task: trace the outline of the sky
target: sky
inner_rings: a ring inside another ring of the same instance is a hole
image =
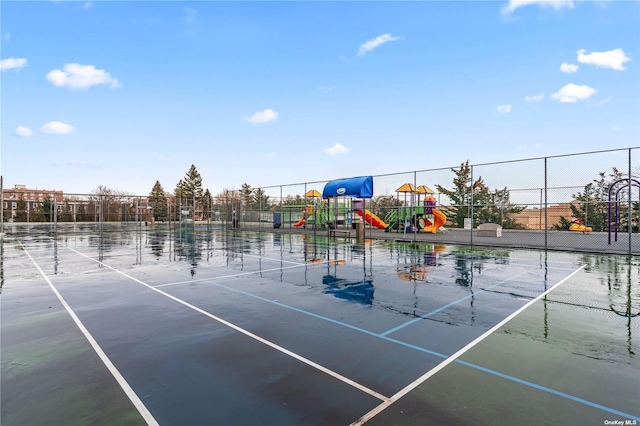
[[[0,5],[1,167],[5,189],[21,183],[30,188],[62,190],[66,193],[89,193],[100,185],[137,195],[147,195],[157,180],[170,193],[193,163],[213,195],[246,184],[256,187],[457,166],[468,159],[472,164],[640,146],[640,2],[620,1],[523,0],[519,1],[389,2],[286,1],[229,2],[207,1],[2,1]]]

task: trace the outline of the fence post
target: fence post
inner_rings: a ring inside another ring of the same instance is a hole
[[[472,164],[470,167],[470,219],[471,223],[470,236],[470,244],[473,248],[473,240],[474,218],[474,182],[473,171],[474,167]]]
[[[420,197],[418,192],[414,193],[416,194],[412,194],[412,208],[413,212],[411,214],[412,225],[413,235],[413,241],[415,245],[417,236],[417,229],[419,229],[419,221],[417,218],[419,206],[415,204],[419,201]],[[417,192],[417,173],[415,170],[413,173],[413,184]],[[435,222],[434,225],[435,227]]]
[[[633,211],[632,194],[633,189],[632,182],[632,159],[631,148],[629,148],[628,153],[628,215],[628,254],[631,255],[632,253],[632,209]]]
[[[3,181],[3,176],[0,175],[0,235],[2,235],[4,231],[4,202]]]
[[[548,207],[549,209],[548,200],[548,175],[547,156],[544,159],[544,203],[545,207],[544,226],[544,244],[545,252],[548,248]]]
[[[57,232],[57,218],[58,214],[57,203],[57,192],[54,191],[54,197],[53,210],[54,221],[53,219],[54,225],[54,234],[58,233]]]

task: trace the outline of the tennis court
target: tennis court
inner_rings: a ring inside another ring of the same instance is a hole
[[[2,425],[139,424],[184,425],[272,425],[610,424],[633,424],[640,419],[639,343],[640,265],[639,257],[369,240],[363,244],[317,236],[200,229],[138,226],[71,226],[53,231],[32,225],[10,226],[3,238],[1,257],[2,285]]]

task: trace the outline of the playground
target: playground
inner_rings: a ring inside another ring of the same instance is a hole
[[[356,222],[362,221],[377,229],[381,229],[390,232],[411,232],[415,229],[421,232],[436,233],[447,221],[446,215],[436,208],[437,202],[433,196],[434,192],[425,185],[415,186],[409,183],[404,184],[396,190],[398,197],[396,205],[382,218],[366,208],[366,199],[373,197],[373,177],[357,177],[330,181],[324,188],[322,193],[316,190],[310,190],[305,193],[304,198],[311,200],[309,204],[299,205],[283,205],[280,211],[274,212],[274,229],[280,229],[283,223],[287,223],[295,228],[307,228],[323,230],[351,226],[355,229]],[[401,202],[401,193],[404,197]]]
[[[619,195],[626,192],[630,196],[629,188],[640,188],[637,180],[620,179],[609,186],[610,198],[608,204],[608,229],[595,231],[578,218],[574,218],[566,230],[545,228],[538,231],[523,229],[505,229],[498,224],[473,222],[470,217],[463,228],[449,226],[447,215],[447,206],[439,207],[433,190],[427,186],[405,183],[395,189],[395,197],[392,204],[382,209],[371,200],[373,192],[373,178],[369,176],[340,179],[328,182],[321,192],[315,189],[305,192],[305,204],[279,206],[273,214],[273,232],[337,236],[359,240],[370,239],[477,245],[503,247],[528,248],[597,253],[640,254],[640,240],[638,232],[619,232],[621,220],[634,224],[638,214],[627,208],[629,203]],[[247,229],[270,231],[261,223],[247,223],[243,226]],[[574,234],[589,234],[581,238]],[[627,217],[622,213],[622,209],[626,210]],[[640,207],[640,195],[637,203]]]

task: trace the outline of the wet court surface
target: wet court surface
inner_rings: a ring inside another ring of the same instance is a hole
[[[174,232],[158,227],[152,229],[88,231],[71,234],[46,235],[30,230],[5,234],[2,246],[2,353],[2,425],[138,424],[185,425],[276,425],[607,424],[631,424],[640,419],[639,343],[640,258],[624,256],[561,253],[501,248],[368,241],[363,245],[306,236],[194,230]]]

